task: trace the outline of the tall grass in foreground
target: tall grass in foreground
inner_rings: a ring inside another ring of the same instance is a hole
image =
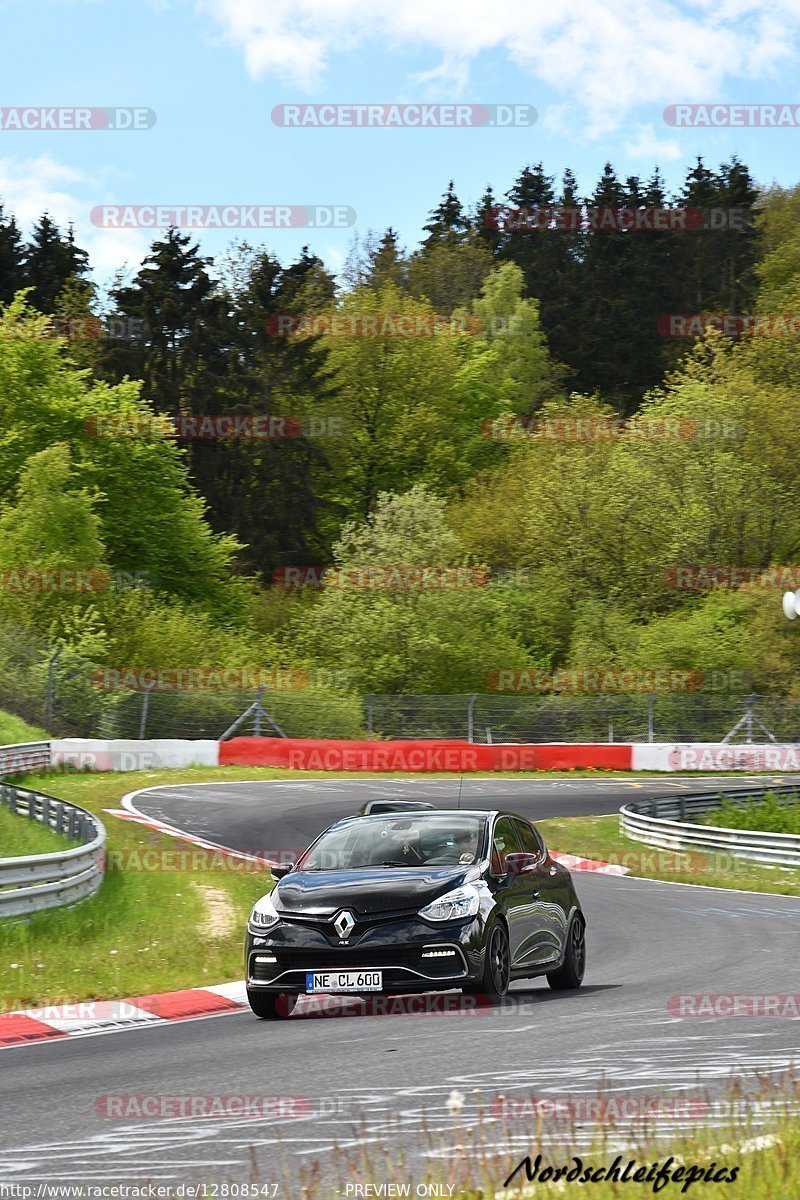
[[[287,1194],[312,1200],[408,1195],[449,1196],[463,1200],[488,1200],[532,1196],[606,1198],[647,1196],[709,1198],[720,1200],[798,1200],[800,1191],[800,1079],[786,1079],[780,1091],[753,1080],[757,1092],[745,1099],[740,1081],[731,1091],[728,1103],[733,1115],[715,1127],[688,1120],[682,1130],[659,1130],[657,1121],[586,1126],[573,1121],[541,1118],[527,1123],[495,1117],[479,1104],[466,1117],[465,1110],[449,1112],[449,1124],[428,1114],[412,1132],[399,1116],[394,1130],[376,1134],[365,1121],[341,1138],[328,1166],[328,1159],[298,1161],[294,1154],[285,1163],[283,1184]],[[539,1174],[549,1166],[609,1168],[619,1155],[622,1169],[633,1159],[637,1168],[672,1162],[669,1169],[715,1166],[715,1172],[738,1168],[735,1182],[671,1181],[654,1190],[653,1182],[579,1182],[528,1180],[524,1166],[506,1188],[503,1184],[527,1155],[533,1165],[540,1154]],[[380,1189],[380,1185],[396,1185],[394,1190]]]

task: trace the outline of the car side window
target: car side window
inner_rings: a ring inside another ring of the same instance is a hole
[[[541,857],[544,852],[544,844],[538,832],[531,826],[527,823],[520,820],[514,822],[515,828],[522,846],[523,851],[537,855],[537,857]]]
[[[507,871],[505,860],[506,854],[519,852],[520,846],[513,822],[508,818],[499,818],[495,825],[492,840],[491,867],[491,873],[498,876],[506,875]]]

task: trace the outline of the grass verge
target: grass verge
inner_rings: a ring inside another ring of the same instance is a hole
[[[660,850],[631,839],[620,831],[617,815],[548,819],[536,823],[552,852],[577,855],[627,867],[630,875],[677,882],[789,895],[800,895],[800,871],[760,865],[725,854]]]
[[[66,837],[59,834],[22,814],[12,814],[4,805],[0,805],[0,854],[5,858],[55,852],[69,848],[71,844]]]
[[[713,811],[699,815],[699,822],[708,826],[795,835],[800,835],[800,798],[796,793],[791,803],[781,802],[774,793],[767,792],[762,802],[747,804],[738,802],[734,799],[724,798],[720,807]]]
[[[42,729],[29,725],[20,718],[1,710],[0,711],[0,746],[35,741],[47,740],[47,735]]]
[[[70,908],[49,910],[26,919],[0,922],[0,1011],[81,1000],[121,998],[241,978],[244,926],[253,901],[273,886],[268,870],[222,856],[207,855],[196,870],[189,856],[196,849],[185,842],[110,815],[103,809],[118,806],[122,796],[137,785],[176,782],[176,772],[163,771],[142,779],[140,775],[52,776],[26,777],[24,785],[79,804],[97,814],[105,825],[112,865],[99,894]],[[169,869],[176,861],[175,851],[185,850],[188,869]]]

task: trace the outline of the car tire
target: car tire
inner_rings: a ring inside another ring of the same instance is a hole
[[[556,990],[568,990],[580,987],[584,977],[586,961],[585,926],[581,918],[576,915],[572,920],[567,938],[567,943],[562,966],[556,971],[547,974],[547,980],[550,987]]]
[[[268,992],[247,988],[247,995],[248,1001],[253,1012],[258,1018],[266,1020],[283,1019],[289,1017],[295,1006],[297,997],[293,994]]]
[[[466,993],[485,997],[492,1003],[499,1003],[507,994],[510,982],[510,951],[507,931],[503,923],[498,920],[489,930],[484,958],[484,968],[482,980],[475,984],[464,985],[461,990]]]

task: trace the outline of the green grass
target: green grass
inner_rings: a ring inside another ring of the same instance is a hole
[[[734,799],[724,798],[719,809],[702,815],[699,819],[699,823],[714,827],[731,828],[745,830],[800,835],[800,797],[796,797],[794,803],[781,803],[774,793],[767,792],[763,801],[755,804],[738,804]]]
[[[0,746],[26,742],[47,740],[47,736],[44,730],[30,725],[18,717],[4,711],[0,711]]]
[[[12,814],[5,805],[0,804],[0,856],[5,858],[54,852],[68,848],[71,844],[66,838],[43,826],[37,821],[28,819],[27,815]]]
[[[619,818],[615,815],[550,819],[536,823],[551,851],[582,856],[628,867],[630,875],[724,888],[732,888],[788,895],[800,895],[800,871],[762,866],[724,854],[660,850],[631,839],[619,831]]]
[[[207,869],[193,870],[191,859],[178,863],[182,870],[110,869],[98,895],[67,909],[54,909],[23,920],[0,921],[0,1011],[81,1000],[120,998],[242,978],[244,925],[253,901],[273,886],[267,870],[243,871],[240,860],[218,859],[199,864]],[[179,773],[166,771],[146,775],[114,774],[78,777],[66,775],[27,777],[25,784],[59,798],[71,800],[96,813],[106,825],[111,863],[117,868],[150,851],[173,853],[162,861],[174,866],[176,851],[194,852],[197,847],[105,813],[104,807],[118,807],[120,798],[138,785],[173,782]]]

